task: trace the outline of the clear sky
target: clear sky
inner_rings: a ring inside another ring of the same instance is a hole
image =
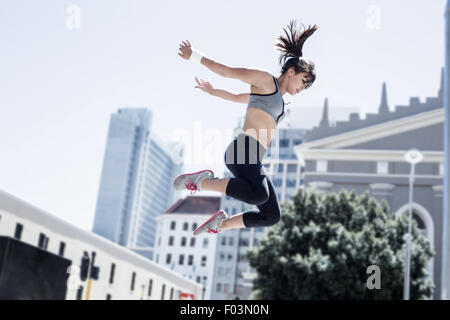
[[[245,113],[246,106],[219,99],[194,88],[194,76],[210,81],[212,85],[235,93],[249,92],[249,85],[236,80],[222,78],[205,67],[191,64],[177,55],[181,40],[189,40],[193,46],[211,58],[227,65],[261,68],[279,77],[278,52],[274,44],[292,18],[307,25],[318,24],[320,29],[305,43],[304,54],[316,63],[318,75],[314,86],[294,97],[286,93],[283,98],[291,108],[322,108],[324,99],[328,96],[330,109],[341,107],[358,108],[362,114],[376,112],[380,102],[382,82],[386,80],[389,108],[407,104],[412,95],[422,99],[437,96],[441,68],[444,64],[444,16],[445,0],[396,0],[234,1],[174,1],[98,0],[94,1],[2,0],[0,4],[0,188],[1,189],[89,231],[93,223],[110,115],[122,107],[147,107],[154,112],[153,132],[167,141],[176,130],[192,131],[196,122],[204,129],[231,130]],[[202,163],[186,166],[187,170],[214,168],[217,176],[222,176],[224,167]]]

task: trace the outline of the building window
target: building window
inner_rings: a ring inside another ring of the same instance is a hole
[[[232,215],[236,214],[237,213],[237,209],[236,208],[232,208]]]
[[[297,170],[297,164],[288,164],[287,167],[287,172],[296,172]]]
[[[191,237],[190,242],[190,246],[193,247],[195,246],[195,238],[193,237]]]
[[[169,252],[166,256],[166,264],[170,264],[171,262],[171,255]]]
[[[240,242],[240,246],[248,246],[249,244],[248,239],[244,238],[241,238],[239,242]]]
[[[224,292],[227,293],[229,292],[229,286],[231,285],[227,284],[224,284]]]
[[[158,241],[158,246],[162,245],[161,244],[161,236],[159,236]]]
[[[172,286],[170,293],[170,300],[174,300],[173,299],[174,288]]]
[[[388,172],[388,162],[378,161],[377,164],[377,173],[380,174],[387,174]]]
[[[182,237],[181,240],[181,246],[186,246],[186,237]]]
[[[204,238],[203,241],[203,248],[207,248],[208,246],[208,238]]]
[[[135,280],[136,276],[136,272],[134,272],[132,273],[131,286],[131,291],[135,290],[134,289]]]
[[[279,163],[278,166],[278,172],[283,172],[284,166],[284,164]]]
[[[201,282],[201,277],[199,276],[196,277],[196,282],[199,283]]]
[[[112,284],[114,280],[115,269],[115,265],[113,262],[111,265],[110,274],[109,283]]]
[[[179,265],[183,265],[184,263],[184,254],[180,254],[179,257]]]
[[[282,179],[274,179],[273,181],[273,185],[276,187],[281,187],[282,185]]]
[[[193,255],[189,255],[188,258],[188,264],[189,266],[193,265],[193,257],[194,259]]]
[[[170,236],[169,239],[168,245],[171,246],[173,246],[174,241],[174,237],[172,236]]]
[[[233,246],[234,244],[234,238],[232,237],[227,238],[229,239],[229,246]]]
[[[220,253],[220,261],[224,261],[225,259],[225,254],[224,253]]]
[[[109,294],[106,295],[106,300],[111,300],[111,295]]]
[[[296,185],[296,180],[294,179],[287,179],[286,182],[286,187],[295,187]]]
[[[294,139],[293,141],[293,145],[297,145],[302,143],[302,139]]]
[[[76,298],[76,300],[82,300],[83,285],[82,287],[81,284],[78,288]]]
[[[153,279],[150,279],[149,281],[148,296],[151,296],[152,291]]]
[[[64,256],[65,247],[65,243],[61,241],[60,243],[59,250],[59,254],[60,256]]]
[[[317,160],[317,167],[316,171],[319,172],[327,172],[327,160]]]
[[[226,245],[226,240],[227,240],[225,236],[221,238],[221,245]]]
[[[171,224],[170,230],[175,230],[176,226],[176,222],[174,221],[172,221]]]
[[[193,230],[194,232],[197,227],[198,226],[197,223],[193,223],[192,228],[192,232]]]
[[[280,147],[289,147],[289,139],[281,139],[280,142]]]
[[[412,215],[413,219],[417,222],[418,228],[419,228],[421,232],[422,230],[424,235],[426,238],[426,235],[424,231],[426,231],[426,227],[424,222],[421,218],[416,212],[417,211],[413,210]],[[409,210],[408,213],[409,215]]]
[[[48,238],[46,237],[44,233],[40,233],[39,237],[38,246],[39,248],[46,249],[47,247],[48,242]]]
[[[19,223],[18,224],[17,222],[15,231],[15,235],[14,237],[19,240],[21,239],[21,234],[23,229],[23,225]]]
[[[188,224],[186,221],[183,225],[183,231],[187,231],[188,229]]]
[[[206,262],[207,258],[206,256],[202,256],[201,261],[201,266],[206,266]]]
[[[232,260],[232,255],[230,254],[227,255],[227,260],[230,261]]]
[[[217,283],[217,287],[216,290],[217,292],[221,292],[222,286],[222,284],[221,283]]]

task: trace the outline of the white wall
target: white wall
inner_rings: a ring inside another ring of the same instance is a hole
[[[154,262],[93,233],[81,229],[70,224],[0,190],[0,235],[14,237],[17,223],[21,223],[23,228],[20,240],[37,247],[40,233],[44,233],[49,239],[47,251],[58,254],[60,242],[65,242],[64,258],[71,259],[74,265],[79,265],[84,251],[90,253],[96,251],[95,265],[100,267],[99,280],[92,280],[90,295],[90,299],[106,300],[106,294],[111,294],[112,299],[140,299],[144,285],[144,299],[151,299],[160,300],[162,287],[165,283],[165,299],[169,299],[170,291],[174,287],[174,300],[178,298],[175,294],[179,289],[185,293],[193,293],[196,299],[201,299],[201,290],[202,286],[194,281],[184,278],[179,274]],[[66,299],[76,299],[77,290],[67,288]],[[109,284],[111,264],[116,264],[113,284]],[[150,279],[153,279],[152,294],[149,298],[147,294]],[[134,290],[130,290],[131,284],[132,272],[136,272]],[[87,281],[81,282],[83,288],[83,300],[86,294]]]

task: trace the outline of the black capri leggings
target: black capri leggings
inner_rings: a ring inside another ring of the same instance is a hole
[[[250,209],[243,212],[243,220],[245,227],[271,226],[279,222],[281,215],[280,207],[275,190],[271,181],[265,174],[261,161],[266,152],[265,148],[253,137],[241,132],[230,144],[225,152],[224,159],[227,168],[233,173],[234,177],[230,178],[225,193],[231,197],[247,203],[256,205],[258,209]]]

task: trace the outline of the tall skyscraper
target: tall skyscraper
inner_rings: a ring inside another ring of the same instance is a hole
[[[180,194],[172,188],[172,182],[182,169],[181,159],[183,151],[180,145],[175,143],[165,144],[151,132],[152,112],[144,108],[127,108],[121,109],[111,116],[96,209],[93,231],[102,236],[152,259],[157,227],[155,217],[163,213],[175,200]]]

